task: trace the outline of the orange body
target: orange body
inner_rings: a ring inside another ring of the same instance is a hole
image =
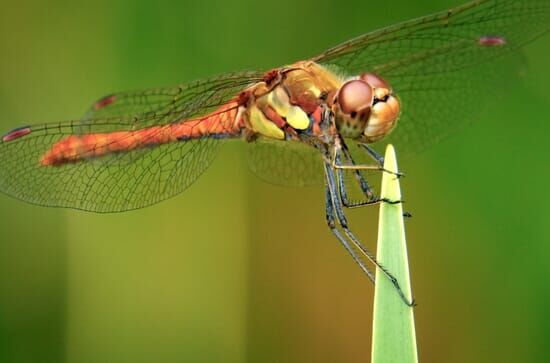
[[[322,137],[322,131],[320,127],[323,109],[332,108],[335,118],[335,125],[343,137],[359,138],[372,143],[387,134],[395,125],[399,111],[399,103],[391,93],[390,87],[380,78],[372,74],[366,74],[347,81],[328,69],[310,61],[301,61],[289,66],[267,72],[262,80],[251,85],[213,112],[201,117],[141,129],[67,136],[53,145],[41,158],[40,163],[45,166],[55,166],[114,153],[125,152],[144,147],[164,144],[203,137],[238,136],[244,129],[248,140],[253,140],[256,135],[278,140],[292,140],[303,141],[300,137]],[[97,103],[97,107],[104,107],[116,102],[115,96],[108,96]]]
[[[285,131],[295,135],[294,129],[302,130],[312,126],[313,132],[318,132],[321,115],[319,95],[334,92],[340,82],[332,74],[313,62],[299,62],[287,68],[276,69],[267,73],[264,80],[253,85],[213,112],[196,119],[187,119],[174,123],[144,128],[138,130],[70,135],[55,143],[41,158],[40,163],[45,166],[57,166],[113,153],[130,151],[139,148],[210,136],[239,136],[243,128],[247,130],[247,136],[257,134],[272,138],[285,139]],[[113,95],[99,101],[100,108],[117,101]],[[297,128],[296,111],[301,113],[302,126]],[[310,124],[309,119],[315,121]]]
[[[213,135],[239,135],[243,125],[242,119],[239,110],[239,100],[233,100],[211,113],[203,117],[160,126],[155,126],[133,131],[120,131],[105,133],[95,133],[83,135],[71,135],[55,143],[42,157],[40,161],[43,166],[59,165],[70,162],[75,162],[87,158],[97,157],[111,153],[128,151],[143,147],[174,142],[186,139],[190,139]]]

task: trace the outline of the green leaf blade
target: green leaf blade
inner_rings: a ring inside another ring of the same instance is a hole
[[[376,277],[373,322],[372,363],[407,363],[418,362],[413,309],[405,304],[391,282],[380,269],[376,270]],[[390,271],[397,279],[407,299],[411,301],[412,297],[403,216],[403,209],[401,203],[396,204],[382,203],[380,207],[377,249],[377,259],[379,263]],[[383,172],[381,197],[390,200],[401,200],[401,194],[399,180],[394,174]],[[398,172],[396,157],[394,149],[392,145],[387,145],[384,168],[391,172]]]

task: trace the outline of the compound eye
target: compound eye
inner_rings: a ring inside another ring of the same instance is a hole
[[[343,112],[354,117],[354,115],[361,113],[371,107],[373,102],[373,90],[368,84],[361,80],[353,80],[345,83],[340,89],[337,96],[337,102]]]
[[[382,88],[390,90],[390,86],[389,85],[384,79],[377,75],[373,73],[365,73],[360,76],[361,81],[362,80],[374,88]]]

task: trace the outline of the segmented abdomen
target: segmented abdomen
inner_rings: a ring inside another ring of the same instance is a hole
[[[160,126],[155,126],[133,131],[118,131],[106,133],[96,133],[81,135],[70,135],[57,142],[42,156],[40,163],[45,166],[60,165],[113,153],[129,151],[139,148],[169,143],[184,140],[210,136],[239,135],[243,124],[239,108],[240,104],[237,99],[224,105],[210,114],[203,117]]]

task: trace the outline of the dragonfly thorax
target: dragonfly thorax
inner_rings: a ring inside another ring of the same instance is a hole
[[[368,142],[374,142],[382,138],[394,128],[400,112],[400,105],[398,99],[393,95],[392,91],[387,82],[375,74],[369,73],[365,73],[359,77],[344,82],[335,95],[332,103],[332,107],[335,117],[336,126],[343,137],[352,138],[362,138]]]

